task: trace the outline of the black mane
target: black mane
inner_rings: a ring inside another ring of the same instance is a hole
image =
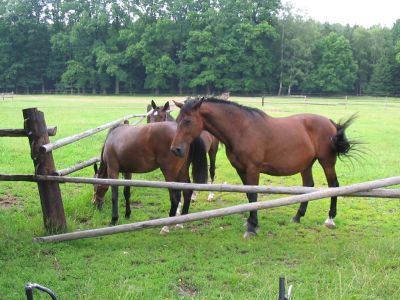
[[[226,105],[235,107],[253,114],[257,114],[262,116],[266,116],[265,112],[259,109],[246,106],[239,104],[235,102],[224,100],[217,98],[212,97],[210,98],[206,98],[202,101],[205,103],[214,103]],[[182,108],[182,111],[185,112],[192,110],[193,106],[200,99],[196,99],[192,100],[187,100]]]

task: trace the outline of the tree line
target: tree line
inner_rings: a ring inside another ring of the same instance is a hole
[[[13,91],[19,93],[43,92],[114,93],[217,93],[227,91],[246,94],[262,93],[279,94],[355,94],[400,95],[400,18],[391,28],[376,26],[369,28],[317,22],[293,11],[290,7],[283,7],[279,0],[176,0],[172,1],[160,0],[0,0],[0,92]]]

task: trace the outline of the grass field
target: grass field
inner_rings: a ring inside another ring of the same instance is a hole
[[[283,274],[293,286],[293,299],[399,299],[400,287],[400,233],[399,228],[400,204],[398,200],[355,198],[339,198],[335,229],[331,230],[322,226],[329,210],[329,199],[312,202],[300,225],[289,222],[298,206],[282,207],[259,212],[260,231],[256,238],[243,240],[243,224],[248,214],[235,215],[187,224],[183,230],[172,230],[168,236],[160,236],[158,228],[97,238],[52,244],[33,244],[32,237],[44,234],[40,204],[36,184],[19,182],[0,182],[0,299],[24,299],[24,285],[28,282],[37,282],[54,290],[61,299],[278,299],[278,277]],[[266,98],[265,106],[261,108],[261,98],[247,98],[231,97],[233,101],[263,109],[272,116],[283,116],[303,112],[319,113],[337,121],[357,112],[360,118],[348,129],[347,136],[364,141],[366,153],[360,161],[338,161],[337,168],[339,182],[343,185],[399,175],[399,155],[400,101],[395,99],[361,98],[337,99],[309,99],[285,98]],[[52,141],[89,129],[132,113],[143,113],[152,98],[160,105],[173,97],[47,96],[18,96],[0,103],[0,128],[23,128],[22,108],[37,107],[45,113],[47,125],[58,125],[58,134]],[[96,212],[91,203],[92,186],[80,184],[63,184],[61,187],[69,231],[107,226],[111,216],[111,192],[107,193],[104,209]],[[167,216],[170,209],[167,190],[138,188],[132,190],[133,213],[130,221],[120,219],[119,224]],[[27,138],[0,138],[0,173],[13,174],[33,174]],[[57,170],[100,154],[106,132],[54,151]],[[203,191],[191,206],[191,213],[248,202],[244,194],[218,193],[212,203],[206,201],[207,193]],[[217,159],[217,183],[239,184],[240,180],[226,158],[224,148],[220,147]],[[260,184],[293,186],[302,184],[300,176],[274,177],[263,175]],[[315,163],[314,172],[316,186],[327,186],[321,168]],[[163,180],[161,173],[157,171],[149,174],[135,175],[135,179]],[[91,177],[93,173],[90,167],[72,175]],[[259,195],[260,200],[276,199],[279,195]],[[120,214],[124,212],[123,201],[120,201]],[[36,299],[48,299],[43,294]]]

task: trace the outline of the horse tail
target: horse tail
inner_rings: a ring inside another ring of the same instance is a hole
[[[207,154],[205,145],[203,141],[200,137],[196,137],[190,145],[189,160],[192,165],[192,178],[195,183],[207,183],[208,179],[208,171],[207,158],[206,154]]]
[[[336,153],[337,157],[342,158],[340,157],[346,156],[344,157],[349,156],[349,152],[354,149],[354,147],[357,145],[361,143],[355,140],[350,140],[346,137],[345,130],[356,120],[358,116],[357,114],[354,114],[347,119],[347,120],[336,123],[331,120],[331,121],[336,128],[337,132],[335,136],[331,138],[333,145],[334,152]]]
[[[107,165],[104,160],[104,152],[105,144],[110,135],[112,131],[118,127],[122,126],[124,124],[118,124],[114,126],[110,128],[110,129],[108,132],[102,147],[100,159],[100,164],[98,170],[96,164],[94,165],[95,175],[96,173],[99,178],[105,178],[105,177],[107,173]]]

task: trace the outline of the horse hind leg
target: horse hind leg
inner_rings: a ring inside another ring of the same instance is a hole
[[[128,219],[130,218],[131,214],[130,198],[131,196],[130,186],[125,186],[123,191],[125,200],[125,218]],[[124,178],[128,180],[129,180],[132,178],[132,174],[130,173],[124,173]]]
[[[312,165],[309,167],[301,173],[302,178],[303,186],[309,187],[313,187],[314,186],[314,182],[312,172]],[[302,217],[304,217],[307,209],[308,204],[308,200],[307,202],[302,202],[296,214],[292,219],[292,221],[296,223],[300,223],[301,216]]]
[[[322,165],[328,184],[329,187],[339,187],[339,183],[337,177],[335,169],[334,164],[329,164],[331,165]],[[332,196],[334,197],[331,197],[330,209],[328,213],[328,217],[324,223],[325,226],[329,228],[335,228],[336,226],[334,222],[334,218],[336,217],[337,211],[337,196]]]
[[[211,180],[211,184],[215,183],[214,182],[215,177],[215,173],[216,151],[218,148],[215,150],[213,149],[209,152],[209,156],[210,164],[209,171]],[[212,201],[214,198],[214,192],[210,191],[210,192],[207,199],[208,201]]]

